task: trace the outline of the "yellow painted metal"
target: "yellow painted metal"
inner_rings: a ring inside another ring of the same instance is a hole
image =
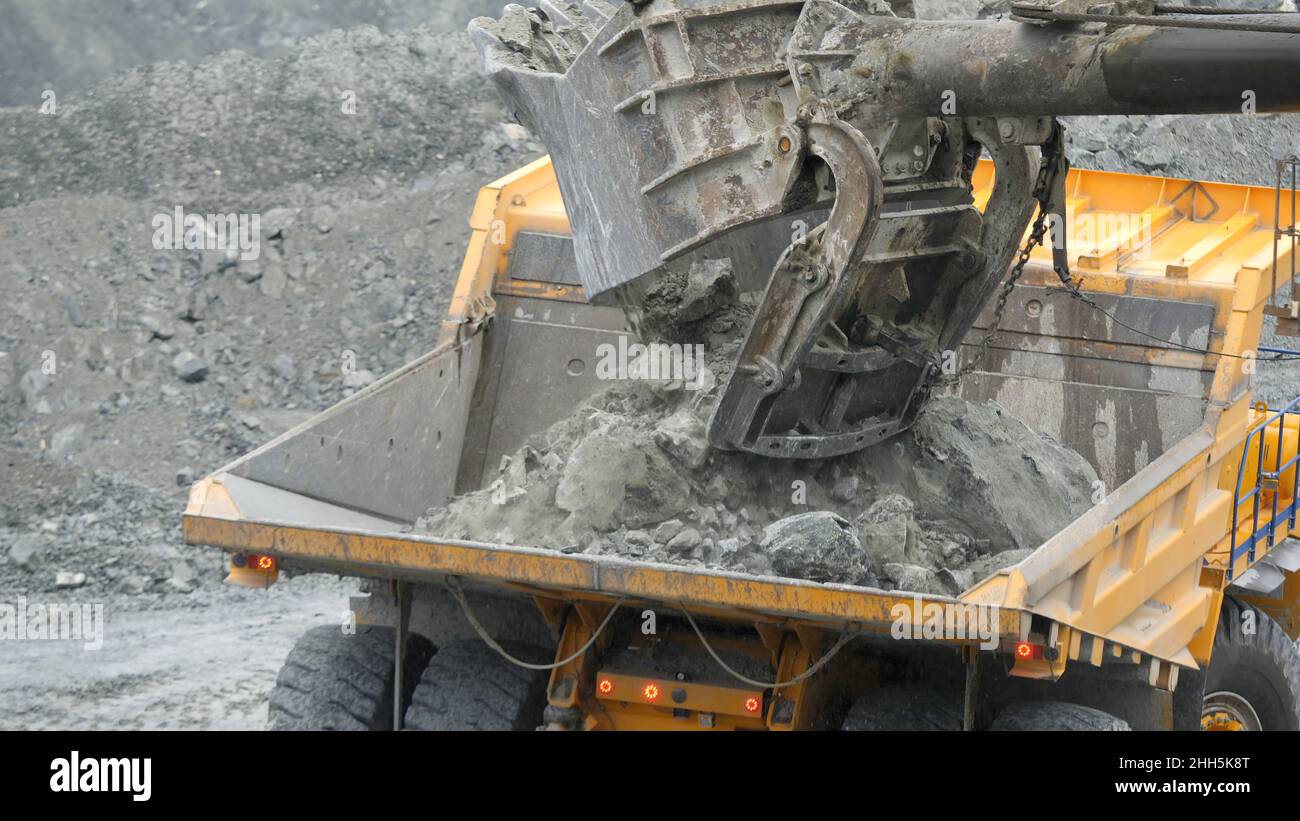
[[[1072,244],[1080,287],[1087,292],[1193,300],[1216,306],[1211,355],[1185,351],[1147,351],[1153,362],[1214,372],[1205,423],[1019,565],[981,581],[960,597],[960,603],[998,607],[998,633],[1006,643],[1028,635],[1030,615],[1058,628],[1064,661],[1156,660],[1190,666],[1207,662],[1222,595],[1223,569],[1212,562],[1229,537],[1232,493],[1220,479],[1238,462],[1251,417],[1249,375],[1240,358],[1258,345],[1264,302],[1271,288],[1272,189],[1073,170],[1068,181],[1068,231],[1092,231],[1087,249]],[[849,587],[726,574],[521,548],[433,539],[406,534],[324,529],[245,520],[218,474],[196,485],[184,521],[187,541],[302,560],[312,566],[352,575],[430,579],[453,573],[558,601],[607,604],[614,600],[674,603],[708,615],[767,626],[772,632],[804,627],[887,633],[896,613],[913,597]],[[447,345],[493,308],[493,293],[515,293],[582,301],[581,291],[507,278],[508,255],[519,230],[566,234],[568,227],[550,163],[544,158],[482,189],[471,220],[472,236],[441,339]],[[1052,284],[1049,250],[1039,248],[1025,273],[1024,282]],[[993,169],[982,162],[975,172],[976,203],[987,197]],[[782,670],[798,672],[815,655],[804,652],[802,662],[782,652]]]
[[[747,621],[776,621],[782,623],[791,618],[888,635],[896,617],[896,608],[910,608],[917,598],[910,594],[892,594],[855,587],[697,570],[684,567],[639,563],[594,556],[564,554],[557,551],[444,540],[403,533],[386,534],[341,530],[324,531],[312,528],[242,520],[219,477],[208,477],[196,485],[182,523],[187,541],[302,560],[327,571],[382,578],[397,576],[428,579],[448,575],[464,576],[567,600],[666,602],[688,605],[706,615],[729,615]],[[1012,612],[999,613],[998,635],[1012,641],[1019,631],[1019,616]],[[953,644],[977,643],[978,636],[968,640],[953,640]]]
[[[1202,716],[1201,729],[1205,731],[1244,731],[1246,727],[1239,721],[1223,710]]]
[[[519,231],[529,231],[567,236],[571,232],[549,158],[543,157],[482,188],[470,218],[471,235],[449,308],[449,312],[440,341],[454,339],[465,318],[475,313],[475,306],[492,300],[494,294],[509,294],[581,302],[587,301],[581,287],[512,279],[507,274],[509,256]]]
[[[1127,277],[1187,279],[1199,283],[1217,283],[1234,288],[1238,272],[1246,268],[1262,269],[1272,265],[1274,191],[1270,188],[1075,169],[1071,170],[1067,179],[1066,235],[1072,269],[1084,275],[1099,272],[1121,273]],[[977,166],[972,180],[977,208],[983,206],[992,190],[993,168],[986,159]],[[1044,264],[1051,262],[1051,247],[1035,249],[1031,259]],[[1281,221],[1285,226],[1293,223],[1289,202],[1282,205]]]
[[[1115,226],[1091,248],[1070,247],[1081,256],[1075,279],[1085,291],[1192,300],[1216,306],[1210,354],[1157,351],[1161,364],[1214,372],[1204,428],[1183,440],[1017,566],[977,585],[961,599],[1022,608],[1080,633],[1070,655],[1096,663],[1104,657],[1101,642],[1114,643],[1116,658],[1130,658],[1120,648],[1186,666],[1208,663],[1225,576],[1202,573],[1202,558],[1222,569],[1230,534],[1233,491],[1245,436],[1252,423],[1250,374],[1272,278],[1272,190],[1075,170],[1067,187],[1078,210],[1066,216],[1076,232],[1090,223]],[[1119,234],[1127,223],[1115,215],[1154,215],[1151,234],[1140,245]],[[1056,278],[1048,266],[1050,250],[1038,250],[1024,282],[1051,285]],[[976,172],[977,187],[990,181],[988,168]]]
[[[634,713],[675,725],[685,722],[685,727],[693,729],[715,729],[725,727],[737,729],[763,729],[764,694],[761,690],[737,688],[691,682],[679,682],[668,679],[638,676],[601,670],[596,676],[596,696],[610,710],[621,714]],[[682,711],[690,715],[674,715],[674,711]],[[609,690],[601,690],[607,683]]]

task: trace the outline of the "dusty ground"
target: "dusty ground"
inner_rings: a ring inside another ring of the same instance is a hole
[[[259,727],[265,718],[265,696],[294,637],[308,626],[339,619],[352,584],[328,578],[291,580],[265,592],[225,588],[217,554],[182,546],[178,527],[187,484],[430,348],[464,247],[467,216],[478,186],[540,154],[540,147],[510,125],[462,30],[466,20],[502,5],[491,0],[233,0],[203,4],[154,0],[106,5],[92,17],[75,0],[0,0],[0,144],[0,559],[0,602],[103,603],[106,644],[96,652],[63,642],[9,641],[0,645],[0,727]],[[1079,165],[1266,183],[1269,153],[1279,137],[1300,136],[1294,117],[1240,120],[1118,119],[1074,123],[1072,155]],[[194,212],[258,212],[284,229],[256,262],[228,260],[218,252],[158,251],[152,246],[150,220],[180,205]],[[1260,383],[1273,401],[1300,393],[1295,366],[1261,366]],[[917,1],[923,17],[978,9],[978,0]],[[207,367],[202,379],[176,365],[186,353]],[[55,91],[56,110],[40,110],[46,90]],[[355,353],[357,369],[344,373],[344,352]],[[340,108],[349,92],[356,105],[350,114]]]
[[[88,83],[60,85],[55,112],[41,113],[39,98],[0,110],[0,277],[6,296],[0,307],[0,604],[103,604],[106,623],[104,647],[92,653],[75,643],[5,641],[0,656],[0,699],[5,727],[251,727],[263,724],[267,691],[295,635],[313,625],[338,619],[355,584],[330,578],[295,580],[266,592],[226,588],[219,553],[182,545],[179,525],[189,483],[431,348],[468,233],[466,221],[479,186],[539,155],[541,148],[510,127],[463,31],[464,21],[492,3],[328,3],[306,17],[293,3],[232,3],[185,20],[221,32],[196,49],[157,53],[154,33],[139,25],[161,7],[184,17],[176,4],[144,3],[93,25],[72,14],[62,30],[46,16],[55,4],[0,3],[0,28],[8,38],[17,20],[47,34],[63,76]],[[192,213],[260,213],[280,235],[254,260],[229,259],[219,251],[157,250],[151,220],[180,206]],[[0,75],[40,84],[41,68],[0,45]],[[67,49],[89,35],[111,45],[111,59],[73,61]],[[403,13],[398,27],[372,17],[376,9]],[[176,364],[181,355],[207,369],[201,378]],[[198,60],[217,43],[244,48]],[[132,66],[135,61],[182,57],[195,61]],[[285,35],[326,32],[292,44]]]
[[[103,648],[90,651],[77,642],[8,641],[0,658],[0,695],[7,708],[0,713],[0,729],[262,729],[267,719],[267,693],[287,652],[306,625],[336,622],[344,618],[346,584],[333,579],[301,579],[237,603],[219,595],[200,608],[162,604],[156,609],[132,612],[108,610]]]

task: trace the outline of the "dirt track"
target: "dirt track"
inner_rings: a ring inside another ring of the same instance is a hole
[[[89,651],[76,641],[8,641],[0,658],[0,730],[29,729],[263,729],[267,717],[267,694],[292,643],[307,626],[340,620],[346,609],[347,584],[331,579],[281,585],[236,608],[219,600],[203,608],[167,608],[135,612],[107,609],[103,648]]]

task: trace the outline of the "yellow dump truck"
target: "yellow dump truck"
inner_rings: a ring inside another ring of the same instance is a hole
[[[1088,458],[1104,484],[1096,505],[1019,562],[950,597],[734,573],[415,534],[412,522],[453,495],[483,486],[501,459],[603,387],[591,365],[598,344],[632,333],[619,307],[589,304],[575,272],[569,226],[551,165],[544,158],[482,189],[470,220],[471,240],[436,349],[192,486],[184,521],[185,539],[229,553],[231,582],[270,586],[281,572],[320,572],[359,577],[362,592],[351,601],[355,623],[310,629],[293,649],[271,697],[270,726],[370,729],[626,729],[1117,728],[1300,729],[1300,549],[1287,539],[1296,522],[1298,406],[1264,408],[1253,401],[1252,373],[1271,366],[1258,351],[1267,304],[1289,278],[1294,248],[1274,230],[1294,224],[1293,206],[1271,189],[1071,169],[1066,184],[1071,268],[1084,300],[1059,287],[1048,248],[1037,250],[1009,297],[997,340],[958,390],[970,401],[994,400]],[[993,172],[983,160],[973,179],[976,208],[988,200]],[[987,307],[961,354],[966,359],[991,320]]]

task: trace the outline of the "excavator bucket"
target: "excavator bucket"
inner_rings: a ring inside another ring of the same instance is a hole
[[[588,299],[618,301],[633,318],[648,281],[667,263],[690,252],[729,256],[739,244],[786,243],[773,269],[758,276],[762,296],[734,367],[724,378],[708,430],[713,446],[788,458],[822,458],[861,449],[910,426],[934,385],[955,374],[956,350],[1006,275],[1037,206],[1040,217],[1031,236],[1041,243],[1049,211],[1063,224],[1065,163],[1058,113],[1138,113],[1182,106],[1189,88],[1227,72],[1273,111],[1295,107],[1300,91],[1278,80],[1278,64],[1297,65],[1292,33],[1235,31],[1235,53],[1219,49],[1213,66],[1180,58],[1204,36],[1200,29],[1089,25],[1063,35],[1049,8],[1030,21],[920,21],[896,18],[885,4],[823,0],[640,0],[616,8],[595,0],[581,6],[545,1],[535,10],[509,5],[500,20],[477,18],[470,27],[486,66],[518,118],[546,141],[574,233],[576,267]],[[977,208],[970,178],[981,153],[993,159],[996,184]],[[1225,110],[1227,95],[1198,93],[1185,110]],[[1057,271],[1069,285],[1065,247],[1056,247]],[[1149,95],[1151,77],[1166,77],[1169,94]],[[1260,15],[1254,29],[1278,25],[1272,15]]]

